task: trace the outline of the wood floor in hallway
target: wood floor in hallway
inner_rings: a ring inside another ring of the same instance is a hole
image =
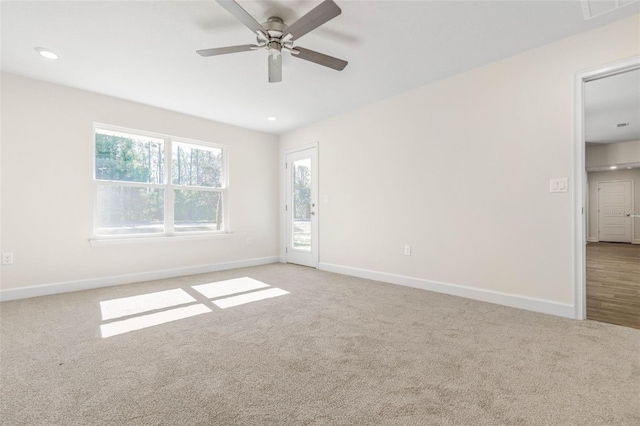
[[[587,243],[587,266],[586,270],[587,284],[587,319],[588,319],[640,329],[640,245],[600,242],[600,243]]]

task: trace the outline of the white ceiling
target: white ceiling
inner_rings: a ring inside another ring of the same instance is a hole
[[[587,143],[610,143],[640,140],[640,68],[620,74],[587,82],[585,86],[585,139]],[[617,127],[618,124],[630,123],[624,127]]]
[[[356,1],[336,0],[343,14],[300,39],[297,45],[350,61],[347,69],[339,72],[285,55],[283,66],[283,83],[267,83],[267,52],[259,51],[204,58],[195,53],[196,49],[254,43],[255,39],[250,31],[213,0],[179,1],[1,1],[1,66],[3,71],[97,92],[252,129],[279,134],[408,90],[637,13],[640,9],[637,3],[585,21],[580,1]],[[317,5],[320,1],[240,0],[240,4],[261,23],[274,14],[289,24]],[[39,46],[51,48],[62,57],[57,61],[44,60],[33,49]],[[269,115],[278,116],[277,122],[266,121]]]

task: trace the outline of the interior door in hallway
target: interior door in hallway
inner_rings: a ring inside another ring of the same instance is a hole
[[[287,188],[286,193],[287,198],[285,207],[286,211],[287,236],[286,257],[286,262],[317,268],[318,264],[318,203],[317,199],[318,185],[318,172],[317,147],[313,147],[302,150],[288,153],[286,159]]]
[[[598,182],[598,240],[602,242],[613,242],[632,243],[632,185],[631,181],[614,181],[610,182]]]

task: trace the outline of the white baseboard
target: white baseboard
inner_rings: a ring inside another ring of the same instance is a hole
[[[596,238],[590,238],[586,240],[591,243],[597,243],[598,241],[598,239]],[[631,244],[640,244],[640,239],[636,239],[638,238],[631,240]]]
[[[587,241],[590,242],[598,242],[598,239],[596,238],[588,238]],[[632,242],[632,244],[640,244],[640,239],[633,239]]]
[[[427,280],[405,276],[325,263],[320,263],[319,268],[321,270],[400,285],[456,296],[537,312],[575,319],[574,306],[547,300],[512,294]]]
[[[281,260],[277,255],[272,257],[268,257],[226,262],[192,267],[177,268],[146,272],[90,279],[65,282],[10,289],[0,289],[0,301],[6,301],[63,293],[85,290],[103,287],[127,284],[138,282],[213,272],[217,271],[276,263]]]

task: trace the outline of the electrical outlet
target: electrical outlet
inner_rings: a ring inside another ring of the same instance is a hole
[[[13,253],[2,253],[2,264],[7,265],[13,264]]]
[[[411,254],[411,246],[409,245],[405,245],[404,248],[404,253],[406,256],[410,256]]]

